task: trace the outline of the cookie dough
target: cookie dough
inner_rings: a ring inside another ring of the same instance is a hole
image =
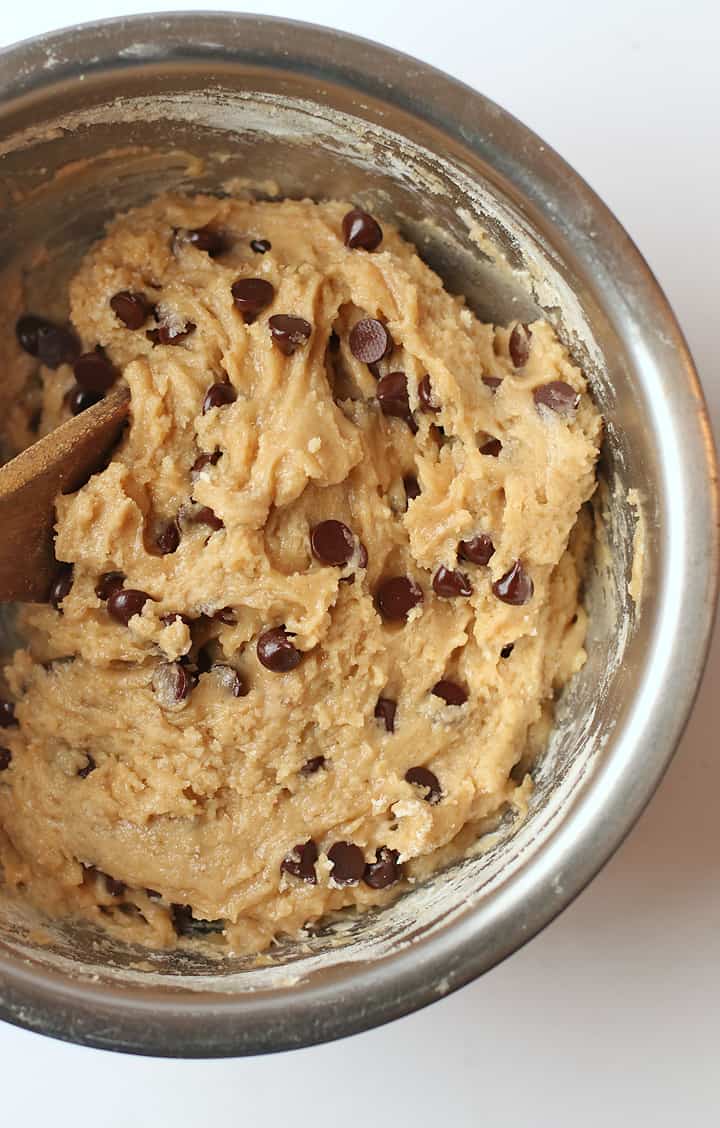
[[[546,741],[554,694],[584,661],[585,616],[577,595],[586,535],[578,514],[593,491],[601,423],[581,373],[546,322],[497,328],[479,323],[393,228],[341,203],[164,197],[117,220],[85,258],[70,288],[71,319],[78,341],[39,367],[42,434],[91,402],[116,378],[128,381],[132,421],[107,464],[74,494],[57,498],[56,556],[62,564],[48,604],[21,610],[25,644],[7,667],[0,739],[0,856],[6,886],[21,886],[50,914],[82,914],[150,945],[171,945],[205,933],[234,952],[254,952],[337,909],[386,903],[525,801],[530,783],[524,772]],[[48,332],[27,320],[17,328],[24,351],[47,360]]]

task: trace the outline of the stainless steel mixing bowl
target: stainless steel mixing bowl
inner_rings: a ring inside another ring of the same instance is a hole
[[[507,827],[493,846],[414,889],[391,908],[327,927],[301,944],[284,941],[265,962],[132,950],[80,926],[45,926],[15,906],[0,904],[0,1014],[8,1020],[55,1036],[106,1048],[178,1056],[245,1054],[311,1044],[367,1028],[425,1005],[484,972],[531,937],[571,900],[608,858],[646,805],[678,741],[700,678],[712,619],[717,568],[715,466],[704,405],[690,356],[667,301],[625,232],[579,177],[534,135],[486,98],[412,58],[329,30],[252,17],[192,14],[135,18],[76,28],[20,45],[0,55],[0,255],[5,266],[47,249],[30,274],[31,305],[58,313],[67,273],[110,215],[163,189],[237,190],[247,180],[283,194],[348,197],[396,220],[453,290],[463,292],[481,316],[500,321],[546,313],[584,367],[607,423],[598,514],[600,545],[586,591],[592,616],[587,665],[559,701],[557,731],[535,775],[537,787],[529,818],[518,828]],[[627,593],[634,563],[639,598]]]

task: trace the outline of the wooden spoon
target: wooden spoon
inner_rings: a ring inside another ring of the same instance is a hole
[[[78,488],[97,470],[120,433],[129,411],[130,393],[126,385],[120,385],[99,402],[61,425],[0,468],[0,601],[45,602],[48,598],[51,583],[58,566],[53,552],[54,503],[58,493],[69,493]]]

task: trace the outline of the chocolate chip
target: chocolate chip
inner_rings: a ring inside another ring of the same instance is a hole
[[[189,628],[192,624],[192,620],[188,617],[178,612],[168,612],[160,616],[160,622],[165,626],[171,626],[177,621],[181,622]]]
[[[213,531],[217,531],[225,527],[222,519],[215,513],[213,509],[207,506],[199,506],[192,511],[192,519],[195,523],[209,526]]]
[[[195,937],[224,932],[227,923],[222,919],[211,920],[195,918],[191,906],[174,903],[170,907],[172,923],[178,937]]]
[[[212,409],[233,403],[237,398],[237,394],[233,385],[228,382],[219,382],[210,386],[207,391],[203,402],[202,411],[203,415]]]
[[[263,632],[258,638],[256,648],[259,661],[266,669],[276,673],[286,673],[295,669],[300,663],[302,656],[301,652],[294,646],[283,625]]]
[[[121,589],[125,579],[125,575],[119,571],[110,571],[100,575],[94,589],[96,595],[100,600],[105,601],[115,592]]]
[[[202,452],[196,459],[191,468],[191,476],[194,480],[208,465],[212,466],[216,465],[219,460],[222,456],[222,452],[217,450],[212,453]]]
[[[335,842],[327,852],[327,856],[333,867],[330,875],[336,885],[355,885],[363,878],[365,867],[365,861],[363,852],[357,845],[344,841]]]
[[[259,239],[255,239],[251,240],[250,245],[253,251],[260,254],[264,254],[271,249],[271,242],[266,239],[263,238]]]
[[[413,500],[420,495],[421,491],[418,480],[414,475],[404,477],[403,482],[407,501]]]
[[[78,770],[77,775],[79,778],[86,779],[96,768],[96,763],[93,757],[88,754],[87,756],[86,763],[82,768]]]
[[[487,375],[483,375],[481,378],[483,383],[494,392],[495,392],[502,383],[502,379],[498,377]]]
[[[459,570],[451,570],[441,565],[436,572],[433,578],[433,589],[438,596],[445,598],[454,598],[460,596],[471,596],[473,589],[467,576]]]
[[[357,322],[351,331],[349,337],[349,347],[356,359],[366,364],[372,364],[378,362],[390,352],[393,347],[393,342],[389,332],[386,327],[381,321],[371,318],[366,318]]]
[[[136,589],[121,589],[115,591],[108,597],[107,608],[110,615],[117,621],[126,626],[134,615],[141,613],[144,606],[151,598],[146,592]]]
[[[26,352],[40,360],[42,364],[54,370],[64,363],[72,363],[77,357],[80,351],[79,341],[69,328],[59,326],[46,319],[30,314],[20,317],[16,324],[16,335],[19,343]]]
[[[218,621],[226,625],[237,625],[237,614],[234,608],[230,606],[225,606],[213,612],[212,617],[213,620]]]
[[[404,372],[393,372],[387,374],[379,380],[376,393],[382,411],[384,415],[403,419],[408,422],[412,419],[412,415],[409,402],[406,376]]]
[[[479,534],[465,540],[460,541],[458,545],[458,554],[459,558],[480,566],[486,566],[496,550],[492,540],[487,534]]]
[[[274,286],[268,280],[261,278],[240,278],[231,285],[231,292],[236,309],[242,314],[247,325],[252,323],[258,315],[273,302],[275,295]]]
[[[0,727],[5,728],[17,726],[18,722],[15,716],[15,706],[14,702],[4,699],[0,699]]]
[[[128,329],[135,330],[140,329],[155,308],[144,293],[138,292],[123,291],[114,295],[110,300],[109,304],[116,316]]]
[[[437,776],[430,770],[423,766],[416,766],[409,769],[405,775],[405,781],[415,786],[425,789],[427,793],[423,798],[432,805],[437,804],[442,797],[442,790]]]
[[[492,585],[493,592],[497,598],[510,605],[522,605],[526,603],[532,598],[534,590],[533,582],[519,561],[515,561],[508,571]]]
[[[421,588],[408,576],[397,576],[385,580],[376,591],[375,598],[376,607],[384,619],[392,621],[404,621],[411,610],[423,601],[423,594]]]
[[[117,378],[118,374],[112,363],[99,345],[94,351],[83,354],[75,361],[73,371],[78,385],[85,391],[101,395],[111,387]]]
[[[196,330],[196,324],[189,321],[184,323],[182,329],[175,323],[169,324],[167,323],[161,324],[156,328],[146,331],[146,336],[155,346],[159,345],[170,346],[178,345]]]
[[[562,381],[553,381],[537,387],[533,390],[533,397],[537,408],[547,408],[563,416],[569,416],[573,414],[580,402],[580,395],[572,386]]]
[[[500,440],[496,438],[489,438],[479,449],[481,454],[492,457],[498,457],[502,449],[502,444]]]
[[[360,209],[353,209],[345,215],[342,221],[342,227],[344,242],[346,246],[352,249],[363,249],[370,252],[375,251],[382,241],[383,235],[382,229],[378,222],[368,213]]]
[[[51,585],[49,595],[49,601],[56,610],[60,610],[60,606],[65,598],[69,593],[72,587],[73,581],[73,564],[63,563],[59,565]]]
[[[187,668],[178,662],[164,662],[159,664],[153,672],[152,681],[152,687],[159,704],[165,708],[178,704],[188,697],[195,683],[193,676]]]
[[[513,364],[517,368],[522,368],[526,364],[530,354],[530,344],[532,333],[528,326],[522,323],[519,323],[514,326],[509,338],[509,351]]]
[[[503,660],[509,658],[514,648],[514,643],[509,643],[502,647],[500,652],[500,656]]]
[[[355,539],[350,529],[340,521],[331,519],[321,522],[311,530],[310,539],[312,553],[321,563],[338,567],[343,567],[349,562],[355,551]]]
[[[12,761],[12,754],[11,750],[5,747],[0,747],[0,773],[8,769]]]
[[[446,679],[442,679],[435,684],[432,689],[432,694],[442,699],[449,706],[461,706],[467,701],[468,697],[467,691],[461,686],[456,683]]]
[[[379,697],[374,710],[374,717],[383,721],[386,731],[390,733],[394,733],[394,726],[397,704],[394,700],[382,696]]]
[[[228,243],[223,233],[212,227],[207,225],[197,229],[182,229],[177,232],[175,237],[178,242],[186,242],[198,250],[206,253],[211,257],[215,257],[228,250]]]
[[[241,698],[247,695],[249,691],[247,686],[238,672],[230,665],[223,663],[214,663],[211,667],[211,673],[217,676],[222,686],[235,698]]]
[[[76,384],[70,390],[66,395],[66,402],[69,409],[75,417],[104,398],[103,394],[85,389]]]
[[[269,326],[273,344],[286,356],[292,356],[297,348],[306,344],[312,332],[312,325],[303,318],[284,314],[279,314],[269,318]]]
[[[196,660],[196,668],[199,673],[207,673],[211,670],[214,663],[213,650],[209,643],[198,648]]]
[[[180,531],[176,522],[172,520],[161,527],[156,534],[155,541],[157,548],[161,555],[173,554],[178,548],[180,541]]]
[[[108,893],[114,897],[121,897],[125,892],[127,888],[125,883],[108,875],[98,870],[97,874],[103,878]]]
[[[193,919],[191,906],[174,903],[170,906],[171,919],[177,936],[186,936],[192,934],[192,927]]]
[[[300,775],[307,776],[314,774],[323,767],[324,767],[326,760],[324,755],[319,755],[307,760],[300,770]]]
[[[434,396],[431,387],[430,377],[427,373],[418,384],[418,395],[421,405],[423,411],[427,412],[438,413],[441,409],[441,405]]]
[[[299,844],[281,861],[280,871],[299,878],[305,882],[314,885],[317,881],[315,866],[318,856],[318,848],[314,840],[310,838],[303,844]]]
[[[403,875],[403,867],[399,862],[399,851],[386,847],[382,847],[376,851],[375,862],[366,864],[363,878],[364,882],[373,889],[384,889],[400,880]]]

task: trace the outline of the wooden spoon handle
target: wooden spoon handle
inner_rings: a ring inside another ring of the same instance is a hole
[[[57,566],[53,550],[54,502],[57,495],[78,489],[101,465],[109,450],[119,435],[129,411],[130,393],[126,385],[119,385],[106,398],[61,425],[0,468],[0,602],[14,601],[41,602],[47,600],[51,581]]]

